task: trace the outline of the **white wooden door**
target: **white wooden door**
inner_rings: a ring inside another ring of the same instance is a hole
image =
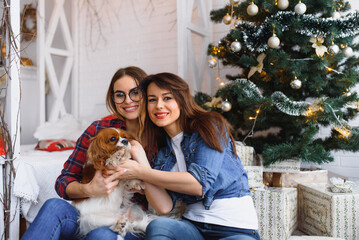
[[[70,112],[77,117],[78,109],[77,84],[77,51],[77,29],[78,1],[64,0],[55,0],[51,2],[43,0],[38,0],[37,28],[37,46],[38,68],[38,76],[40,87],[40,124],[43,124],[46,120],[53,121]],[[54,100],[51,107],[47,107],[51,110],[48,115],[48,119],[46,119],[45,88],[45,83],[46,75],[49,81],[50,90],[54,96]],[[71,82],[71,111],[66,110],[64,102],[65,92]],[[54,45],[54,40],[55,34],[59,29],[61,30],[62,46]],[[46,4],[53,4],[52,11],[48,22],[46,21],[45,10]],[[64,64],[54,66],[54,57],[61,58]],[[71,15],[66,14],[65,10],[65,6],[71,6]],[[71,21],[67,20],[71,17]]]

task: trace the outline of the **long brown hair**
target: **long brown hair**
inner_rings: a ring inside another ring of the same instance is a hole
[[[130,67],[122,68],[118,69],[114,75],[113,76],[107,92],[106,101],[106,103],[107,109],[119,118],[123,120],[125,120],[121,114],[117,110],[115,102],[113,101],[114,87],[115,82],[121,78],[125,76],[129,76],[132,77],[135,81],[137,86],[141,85],[140,84],[147,75],[142,69],[134,66],[128,66]],[[145,104],[141,104],[141,112],[138,119],[140,128],[139,130],[139,134],[140,140],[142,134],[144,130],[144,124],[146,112]]]
[[[223,153],[222,144],[227,145],[227,134],[232,140],[233,149],[235,149],[235,145],[233,137],[230,132],[230,129],[226,121],[223,116],[216,112],[209,112],[204,110],[196,103],[191,95],[188,84],[183,79],[176,75],[171,73],[158,73],[160,74],[150,75],[143,80],[140,85],[146,99],[146,107],[147,105],[147,91],[148,87],[152,82],[160,88],[171,92],[180,108],[180,126],[184,132],[191,133],[197,131],[208,146]],[[146,137],[150,149],[165,147],[165,132],[163,128],[158,127],[152,122],[147,114],[145,119]]]

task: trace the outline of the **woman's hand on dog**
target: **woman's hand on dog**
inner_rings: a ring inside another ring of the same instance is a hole
[[[138,163],[142,165],[150,168],[150,165],[145,152],[142,146],[138,141],[134,140],[133,140],[129,143],[131,143],[131,154],[132,158],[138,162]]]
[[[119,183],[119,180],[113,175],[106,177],[104,177],[101,171],[97,170],[93,178],[87,185],[88,189],[88,193],[90,197],[105,196],[106,196],[112,193]]]

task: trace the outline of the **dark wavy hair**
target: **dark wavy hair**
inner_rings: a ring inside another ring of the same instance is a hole
[[[141,68],[133,66],[128,66],[130,67],[122,68],[118,69],[111,79],[111,82],[108,89],[106,99],[106,106],[108,110],[119,118],[123,120],[125,120],[123,117],[117,110],[115,102],[113,101],[114,87],[115,82],[121,78],[125,76],[129,76],[133,78],[135,81],[137,86],[141,85],[140,84],[147,75]],[[141,112],[139,118],[139,125],[140,127],[139,132],[139,136],[140,138],[144,130],[144,124],[146,112],[146,107],[145,109],[144,104],[141,104]]]
[[[216,112],[205,111],[196,103],[191,95],[188,84],[181,78],[174,74],[166,72],[147,76],[139,85],[142,90],[146,100],[146,110],[147,108],[147,92],[148,86],[152,83],[163,89],[170,91],[173,95],[180,109],[180,126],[184,132],[191,133],[198,132],[207,145],[213,149],[223,152],[222,143],[227,144],[227,134],[232,140],[233,149],[235,149],[235,143],[232,135],[231,135],[229,126],[223,116]],[[145,137],[147,141],[149,149],[154,149],[163,147],[166,143],[165,137],[166,135],[164,129],[156,126],[149,118],[148,114],[146,114],[145,121],[145,128],[146,130]]]

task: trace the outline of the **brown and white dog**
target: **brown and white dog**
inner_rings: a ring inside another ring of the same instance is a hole
[[[112,193],[107,196],[95,197],[73,201],[73,205],[80,212],[79,221],[79,229],[81,237],[94,229],[105,226],[111,226],[110,229],[124,237],[127,232],[144,232],[148,223],[154,218],[145,213],[140,206],[130,201],[134,193],[129,190],[134,189],[140,190],[145,188],[144,184],[139,180],[122,180]],[[117,166],[120,162],[131,158],[130,151],[131,146],[129,142],[129,137],[126,131],[113,128],[106,128],[99,131],[97,135],[91,139],[87,154],[87,159],[83,171],[82,183],[87,183],[91,181],[94,176],[96,170],[106,171],[110,165]]]

